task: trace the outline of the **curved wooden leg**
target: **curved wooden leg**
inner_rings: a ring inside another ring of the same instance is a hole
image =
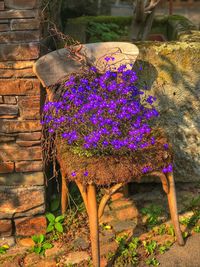
[[[84,186],[80,183],[81,182],[75,181],[77,186],[78,187],[81,194],[82,198],[84,202],[87,213],[88,213],[88,206],[87,191],[87,187],[85,190]]]
[[[102,216],[106,205],[108,201],[112,195],[113,194],[118,190],[125,184],[121,183],[118,183],[120,184],[117,184],[113,186],[109,189],[108,193],[105,194],[102,198],[99,205],[98,212],[98,218],[100,219]]]
[[[68,192],[69,194],[68,189],[66,179],[64,175],[62,175],[61,196],[61,211],[63,215],[66,213],[66,209],[68,205]]]
[[[181,233],[180,226],[178,217],[177,204],[176,196],[175,185],[173,175],[173,173],[169,173],[165,176],[167,176],[169,184],[169,193],[167,194],[169,206],[170,212],[171,217],[175,232],[178,244],[182,246],[183,244],[184,246],[184,241],[182,235],[182,231]]]
[[[90,235],[92,250],[93,267],[100,267],[100,252],[99,239],[98,220],[98,212],[96,196],[96,189],[95,185],[88,185],[88,195],[87,193],[88,199],[88,211],[90,230]]]

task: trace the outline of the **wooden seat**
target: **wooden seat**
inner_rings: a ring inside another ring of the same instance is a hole
[[[59,141],[57,144],[57,157],[60,164],[62,177],[62,194],[61,198],[62,209],[62,213],[65,213],[67,200],[67,180],[74,180],[78,187],[83,198],[89,218],[90,226],[90,233],[92,248],[93,264],[95,267],[100,266],[100,255],[98,227],[99,220],[103,213],[105,206],[111,195],[128,182],[134,179],[134,175],[135,167],[132,161],[129,161],[128,157],[121,157],[118,164],[110,158],[103,157],[103,158],[98,157],[90,159],[82,158],[75,156]],[[81,65],[67,58],[68,53],[66,49],[61,49],[50,53],[40,58],[34,65],[34,71],[44,87],[46,87],[50,101],[52,97],[52,93],[48,88],[60,80],[67,74],[79,70]],[[83,45],[82,51],[86,52],[89,58],[93,63],[103,56],[114,51],[119,51],[119,64],[124,63],[134,63],[139,52],[136,46],[132,44],[126,43],[108,42],[110,43],[100,43]],[[174,227],[177,240],[180,245],[184,244],[178,218],[176,196],[173,173],[166,174],[156,171],[151,174],[160,178],[165,192],[167,195],[171,217]],[[97,207],[96,195],[96,185],[107,185],[110,184],[110,188],[103,197],[100,203],[99,207]],[[73,164],[75,164],[79,166],[80,171],[75,178],[69,176],[74,169]],[[84,165],[87,161],[87,168],[90,174],[87,179],[83,175]],[[127,161],[127,164],[124,164],[121,168],[120,160]],[[157,152],[160,149],[159,144],[156,148]],[[73,159],[73,163],[69,165],[70,159]],[[155,155],[156,158],[156,151],[154,151]],[[168,156],[170,160],[171,155]]]

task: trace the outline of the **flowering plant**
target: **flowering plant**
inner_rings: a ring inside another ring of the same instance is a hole
[[[150,121],[159,116],[159,113],[153,105],[156,99],[155,97],[150,95],[146,96],[144,91],[136,86],[138,78],[131,65],[121,65],[115,71],[108,69],[102,73],[94,66],[86,67],[79,73],[70,74],[61,85],[57,86],[53,100],[46,103],[43,110],[43,119],[41,123],[45,126],[51,139],[55,138],[63,141],[72,153],[83,157],[102,156],[110,155],[118,157],[125,155],[128,157],[137,158],[137,154],[140,153],[141,163],[140,173],[146,173],[153,170],[161,169],[165,173],[172,171],[171,158],[160,155],[160,163],[156,166],[154,161],[155,159],[153,153],[147,154],[159,145],[163,153],[170,148],[164,139],[160,140],[160,133],[154,130],[150,125]],[[104,57],[105,62],[115,61],[113,57]],[[71,172],[71,176],[76,176],[76,170]],[[84,170],[84,175],[88,176],[88,170]]]

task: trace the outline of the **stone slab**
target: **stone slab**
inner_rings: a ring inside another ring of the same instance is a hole
[[[22,119],[39,119],[40,117],[40,96],[31,96],[27,97],[29,96],[20,97],[19,95],[18,101],[19,105],[20,115]]]
[[[0,115],[17,115],[19,111],[18,107],[17,105],[13,105],[4,104],[0,105]]]
[[[31,236],[37,234],[45,234],[46,232],[46,228],[47,224],[45,216],[39,216],[35,217],[27,217],[16,219],[14,220],[16,232],[17,237],[18,236]]]
[[[16,162],[15,165],[15,171],[18,172],[38,172],[43,170],[43,165],[42,161],[19,161],[21,162]],[[39,182],[37,178],[37,183]],[[44,180],[44,179],[45,178],[41,179]],[[43,181],[42,185],[44,183]]]
[[[13,10],[15,9],[11,10],[0,11],[0,19],[12,19],[17,18],[15,19],[20,18],[34,18],[38,17],[38,11],[36,10]]]
[[[1,174],[4,173],[4,174],[7,173],[12,173],[14,170],[14,162],[0,162],[0,181],[1,179]],[[1,185],[1,180],[0,183]]]
[[[41,138],[41,132],[34,132],[32,133],[19,133],[18,136],[17,140],[25,141],[29,141],[40,140]]]
[[[0,220],[0,238],[1,236],[4,237],[8,237],[12,235],[12,224],[11,220]]]
[[[0,174],[0,185],[6,186],[11,185],[11,186],[18,185],[27,185],[44,185],[44,176],[43,172],[39,171],[38,172],[22,173],[16,173],[4,174]],[[30,160],[29,164],[31,165],[32,163]]]
[[[36,79],[1,79],[0,82],[0,94],[3,95],[9,96],[16,95],[39,95],[40,93],[40,84],[38,80]]]
[[[10,70],[16,69],[18,70],[23,69],[32,68],[35,61],[34,60],[30,60],[22,61],[18,60],[20,61],[10,61],[0,62],[0,69],[12,69]]]
[[[7,24],[0,24],[0,32],[9,31],[10,31],[10,26]]]
[[[16,30],[30,30],[39,29],[40,23],[41,22],[37,19],[12,19],[10,23],[11,30],[15,31]]]
[[[69,60],[68,53],[67,49],[63,48],[50,53],[42,57],[35,63],[34,67],[34,71],[40,80],[43,86],[47,87],[55,83],[62,78],[68,73],[79,70],[81,65],[73,60]],[[123,59],[123,64],[128,63],[134,63],[139,53],[138,48],[133,44],[122,42],[109,42],[105,43],[94,43],[83,45],[79,53],[86,53],[89,61],[92,63],[99,63],[98,65],[99,69],[105,69],[105,64],[104,57],[105,57],[114,53],[115,60],[115,64],[111,66],[117,67],[121,63]],[[76,49],[80,48],[78,45]]]
[[[5,9],[5,5],[4,1],[0,1],[0,10],[4,10]]]
[[[11,120],[3,120],[1,124],[0,125],[0,132],[5,133],[13,133],[28,132],[32,132],[41,130],[41,126],[40,121],[36,120],[23,121],[15,120],[9,121]]]
[[[35,77],[35,75],[32,70],[32,68],[28,68],[26,69],[17,70],[5,69],[0,69],[0,77],[3,78],[26,78]]]
[[[36,8],[38,3],[38,0],[27,0],[29,1],[25,0],[4,0],[5,4],[5,7],[9,9],[21,9],[23,10]]]
[[[3,99],[4,104],[16,104],[17,102],[17,98],[14,96],[4,96]]]
[[[0,43],[11,43],[28,42],[39,41],[40,36],[40,32],[37,30],[33,31],[16,31],[2,32],[0,36]]]
[[[27,147],[21,147],[15,144],[0,144],[0,157],[1,161],[13,161],[30,160],[41,160],[42,156],[41,146]]]
[[[0,197],[1,201],[0,210],[0,219],[4,218],[8,218],[12,217],[16,218],[22,216],[32,216],[38,214],[44,213],[45,209],[45,194],[44,187],[42,186],[21,187],[5,186],[1,186],[0,189]]]
[[[22,44],[1,44],[0,49],[0,61],[26,60],[38,59],[40,52],[40,46],[38,43],[34,42],[31,42],[27,44],[26,43]]]

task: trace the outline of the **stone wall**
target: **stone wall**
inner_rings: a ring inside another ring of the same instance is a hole
[[[138,66],[143,66],[139,76],[140,84],[148,88],[149,94],[153,94],[157,96],[157,106],[161,115],[159,119],[160,125],[168,134],[170,142],[173,144],[175,177],[176,181],[185,182],[200,182],[200,93],[200,51],[199,32],[194,31],[193,34],[182,33],[179,37],[182,42],[167,42],[163,43],[155,42],[151,42],[137,43],[140,51],[139,57],[137,62]]]
[[[39,0],[1,0],[0,3],[0,236],[8,237],[13,242],[12,236],[19,236],[30,235],[40,232],[44,232],[46,221],[44,217],[45,207],[45,194],[41,147],[40,141],[41,137],[40,112],[40,83],[35,76],[32,70],[32,66],[34,62],[40,55],[40,42]],[[2,240],[0,238],[0,245]]]

